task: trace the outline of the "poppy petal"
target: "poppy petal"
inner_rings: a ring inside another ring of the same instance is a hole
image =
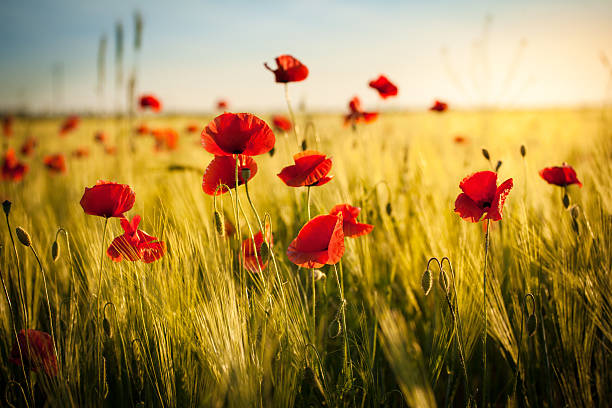
[[[494,198],[497,186],[496,182],[497,180],[497,173],[490,171],[480,171],[472,174],[464,178],[460,183],[461,190],[475,202],[479,204],[481,203],[488,202],[490,206]]]
[[[455,202],[455,207],[454,211],[459,214],[461,218],[473,222],[478,222],[481,218],[484,212],[484,210],[477,205],[466,193],[461,193],[457,198]]]
[[[504,203],[506,198],[513,186],[513,179],[511,178],[502,183],[497,189],[492,205],[485,218],[490,219],[493,221],[498,221],[502,219],[502,211]]]

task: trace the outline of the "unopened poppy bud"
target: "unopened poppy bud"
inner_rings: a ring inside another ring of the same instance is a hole
[[[57,241],[54,241],[51,248],[51,253],[52,259],[55,263],[59,257],[60,249],[59,245]]]
[[[498,171],[502,165],[502,161],[498,161],[495,169],[495,172],[499,172]]]
[[[482,153],[485,158],[485,159],[490,160],[490,156],[488,150],[484,148],[482,149]]]
[[[223,216],[218,211],[214,211],[214,221],[216,230],[219,236],[223,236],[224,234],[224,227]]]
[[[247,167],[245,167],[241,169],[241,176],[244,181],[245,181],[249,180],[251,175],[251,170]]]
[[[315,281],[318,281],[322,279],[326,279],[326,274],[321,271],[322,270],[317,269],[313,269],[313,276]]]
[[[571,215],[574,220],[576,220],[579,216],[579,211],[578,206],[575,205],[571,207],[570,212]]]
[[[265,261],[263,262],[267,261],[268,258],[270,254],[270,250],[268,244],[264,241],[261,246],[259,251],[261,260]]]
[[[527,328],[528,336],[532,336],[534,335],[536,331],[537,325],[536,315],[532,313],[528,318],[527,323]]]
[[[526,155],[526,149],[524,145],[521,145],[520,149],[520,153],[522,157],[525,157]]]
[[[570,204],[570,199],[567,193],[563,195],[563,204],[565,208],[569,208]]]
[[[431,273],[429,269],[427,269],[423,274],[421,283],[424,294],[427,296],[431,290],[433,282],[432,281],[432,277]]]
[[[111,326],[109,320],[105,317],[103,320],[102,324],[104,332],[108,338],[112,337],[112,331]]]
[[[9,200],[4,200],[2,204],[4,213],[5,213],[8,218],[8,214],[9,215],[12,204]]]
[[[19,240],[23,245],[27,247],[31,246],[31,238],[29,234],[21,227],[17,227],[16,230],[16,234]]]
[[[447,276],[444,270],[441,270],[439,276],[439,285],[443,292],[448,293],[448,281]]]
[[[303,151],[307,150],[307,143],[306,139],[304,139],[301,144],[301,147]]]
[[[390,216],[392,212],[392,206],[390,202],[389,201],[386,205],[386,211],[387,215],[389,215]]]
[[[275,153],[275,149],[274,147],[268,152],[271,158],[272,157],[273,157]]]

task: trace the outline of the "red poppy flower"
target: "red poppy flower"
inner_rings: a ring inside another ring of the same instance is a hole
[[[152,131],[152,135],[154,136],[155,140],[155,150],[159,151],[165,149],[170,150],[174,150],[177,148],[179,135],[175,130],[168,128],[164,129],[156,129]]]
[[[445,112],[448,108],[448,104],[440,101],[436,100],[433,105],[429,108],[430,111],[443,112]]]
[[[13,181],[21,181],[28,170],[28,165],[24,163],[20,163],[17,158],[14,149],[9,148],[5,154],[3,159],[2,168],[2,180]]]
[[[86,147],[79,147],[72,152],[72,156],[76,158],[81,158],[88,157],[89,155],[89,149]]]
[[[13,346],[9,360],[13,363],[26,368],[35,372],[42,370],[48,375],[53,376],[57,375],[58,370],[52,337],[46,332],[30,329],[26,330],[22,329],[17,336],[17,343]]]
[[[345,125],[351,123],[354,125],[358,123],[370,123],[376,120],[378,116],[378,112],[369,112],[363,111],[361,106],[361,102],[359,98],[355,96],[350,100],[349,104],[349,108],[350,112],[345,117]]]
[[[258,273],[261,267],[262,271],[267,265],[267,260],[263,260],[261,256],[261,247],[264,241],[263,235],[261,231],[258,231],[254,236],[255,240],[256,254],[253,245],[253,240],[249,237],[242,242],[242,255],[243,263],[246,269],[253,273]],[[266,242],[270,249],[272,247],[273,239],[271,231],[267,229],[267,234]]]
[[[295,163],[282,169],[278,176],[287,186],[295,187],[306,186],[320,186],[330,182],[333,176],[327,176],[332,167],[332,159],[327,157],[322,153],[315,151],[308,150],[295,154],[293,158]]]
[[[330,212],[330,215],[336,215],[341,214],[343,219],[343,232],[345,237],[358,237],[370,233],[374,227],[373,225],[357,222],[357,217],[361,210],[360,208],[351,206],[347,204],[341,204],[334,206]]]
[[[453,138],[454,142],[458,144],[462,144],[467,142],[467,138],[463,137],[465,136],[458,135]]]
[[[94,141],[99,143],[103,144],[105,143],[107,139],[107,135],[102,131],[97,131],[94,136]]]
[[[165,254],[166,248],[164,241],[159,241],[158,238],[151,236],[137,228],[142,218],[138,215],[135,215],[130,222],[125,218],[120,218],[120,223],[125,233],[114,239],[107,250],[107,254],[113,261],[118,262],[124,259],[131,261],[141,260],[146,263],[150,263],[159,259]]]
[[[385,99],[392,96],[396,96],[398,93],[398,88],[392,83],[389,80],[386,76],[380,75],[377,79],[369,82],[369,86],[377,90],[382,98]]]
[[[146,94],[141,96],[139,102],[141,109],[145,110],[149,109],[154,112],[160,112],[162,108],[162,105],[159,99],[153,95],[149,94]]]
[[[490,171],[481,171],[473,174],[463,179],[460,184],[460,187],[463,192],[457,198],[455,204],[455,211],[464,219],[473,222],[478,222],[486,212],[484,219],[489,219],[493,221],[498,221],[502,219],[502,210],[505,200],[513,185],[513,180],[510,178],[497,187],[497,173]]]
[[[128,211],[133,207],[135,199],[135,194],[129,185],[99,180],[96,185],[90,188],[86,187],[80,203],[86,214],[99,216],[107,218],[114,217],[124,217],[123,213]]]
[[[289,55],[282,55],[276,58],[277,69],[275,70],[269,67],[267,63],[263,65],[269,70],[274,73],[276,82],[281,83],[296,82],[301,81],[307,78],[309,72],[307,67],[294,57]]]
[[[297,236],[290,244],[287,251],[287,255],[290,261],[299,266],[307,268],[318,268],[326,264],[336,264],[342,257],[345,249],[344,240],[342,214],[336,215],[322,215],[315,217],[302,227]]]
[[[191,124],[186,127],[186,131],[189,133],[196,133],[198,131],[199,127],[197,124]]]
[[[60,135],[64,136],[68,133],[72,131],[77,128],[80,122],[80,118],[78,116],[74,115],[65,119],[60,128]]]
[[[249,156],[254,156],[266,153],[275,146],[275,138],[274,134],[266,122],[251,114],[247,113],[225,113],[218,116],[206,126],[201,135],[202,144],[207,151],[217,156],[230,156],[235,154],[239,154]]]
[[[292,125],[291,121],[287,118],[283,116],[279,115],[272,117],[273,123],[273,125],[277,130],[287,132],[291,130],[292,129]]]
[[[582,187],[582,183],[578,179],[575,170],[570,166],[563,162],[563,166],[558,166],[545,168],[540,171],[539,174],[542,178],[550,184],[565,187],[569,185],[576,184],[580,187]]]
[[[37,144],[37,139],[31,136],[26,139],[22,145],[20,150],[22,154],[26,156],[30,156],[33,152],[33,151]]]
[[[203,177],[202,188],[205,193],[211,195],[219,195],[227,192],[227,188],[217,188],[220,184],[224,184],[231,189],[235,187],[235,173],[236,159],[231,156],[216,156],[211,162],[206,169]],[[238,176],[239,186],[245,183],[242,173],[242,169],[250,169],[250,175],[247,181],[253,178],[257,172],[257,164],[251,157],[239,155],[237,156],[239,161]]]
[[[150,131],[149,127],[145,124],[140,124],[136,129],[136,133],[139,135],[145,135],[149,133]]]
[[[13,132],[13,124],[14,120],[12,116],[8,115],[3,117],[2,122],[3,133],[5,137],[8,137],[12,136]]]
[[[218,110],[226,110],[228,107],[228,102],[225,100],[221,99],[217,101],[217,105],[216,105]]]
[[[61,173],[66,173],[66,167],[65,158],[63,154],[55,154],[53,155],[45,156],[43,160],[44,164],[50,172]]]

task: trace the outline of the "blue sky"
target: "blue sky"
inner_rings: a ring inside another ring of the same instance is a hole
[[[151,1],[3,0],[0,9],[0,110],[26,106],[39,111],[110,108],[118,97],[114,82],[114,24],[123,21],[126,38],[125,71],[131,70],[134,60],[132,51],[133,13],[138,8],[144,16],[144,41],[140,58],[138,91],[158,94],[168,110],[209,111],[217,98],[228,98],[232,110],[271,110],[284,108],[283,91],[262,64],[285,52],[293,55],[310,67],[310,77],[304,82],[291,85],[292,98],[316,110],[343,110],[351,96],[359,95],[367,108],[425,108],[436,98],[447,100],[452,106],[468,107],[486,104],[503,107],[557,106],[602,104],[609,73],[599,59],[602,52],[612,59],[612,0],[473,1],[315,1]],[[96,95],[96,58],[99,39],[105,33],[108,38],[106,89],[101,104]],[[399,97],[382,102],[366,83],[382,72],[399,86]],[[64,68],[63,98],[54,105],[52,87],[52,67],[60,62]]]

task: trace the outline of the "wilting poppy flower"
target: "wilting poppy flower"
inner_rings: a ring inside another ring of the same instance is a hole
[[[149,133],[150,131],[149,127],[145,124],[140,124],[136,129],[136,133],[139,135],[145,135]]]
[[[274,73],[276,82],[281,83],[296,82],[301,81],[307,78],[309,72],[307,67],[294,57],[289,55],[282,55],[276,58],[277,69],[275,70],[269,67],[267,63],[263,65],[269,70]]]
[[[2,167],[2,180],[14,181],[18,181],[22,180],[24,175],[28,172],[28,165],[24,163],[20,163],[17,158],[14,149],[9,148],[5,154],[3,158]]]
[[[275,146],[275,138],[274,134],[267,123],[254,115],[247,113],[225,113],[218,116],[210,122],[202,132],[201,136],[202,144],[207,151],[217,156],[230,156],[235,154],[239,154],[249,156],[254,156],[266,153]]]
[[[224,110],[228,108],[228,102],[225,100],[222,99],[218,100],[216,105],[218,110]]]
[[[26,156],[30,156],[33,152],[33,151],[37,144],[37,139],[31,136],[26,139],[22,145],[20,150],[22,154]]]
[[[272,118],[273,124],[273,125],[277,130],[287,132],[291,130],[292,129],[292,125],[291,121],[287,118],[281,115],[277,115]]]
[[[582,183],[578,179],[575,170],[570,166],[565,163],[564,162],[562,166],[548,167],[541,170],[539,174],[542,178],[550,184],[565,187],[569,185],[576,184],[580,187],[582,187]]]
[[[398,88],[392,83],[389,80],[386,76],[380,75],[377,79],[369,82],[369,86],[377,90],[382,98],[385,99],[392,96],[396,96],[398,93]]]
[[[149,94],[146,94],[141,96],[139,102],[141,109],[145,110],[149,109],[154,112],[160,112],[162,108],[162,105],[159,99],[153,95]]]
[[[333,176],[327,176],[332,167],[332,159],[327,157],[322,153],[315,151],[308,150],[295,154],[293,158],[295,163],[282,169],[278,176],[287,186],[295,187],[306,186],[320,186],[325,184],[331,180]]]
[[[458,144],[462,144],[467,142],[467,140],[464,136],[458,135],[453,138],[454,142]]]
[[[290,244],[287,251],[287,255],[290,261],[299,266],[307,268],[318,268],[326,264],[335,264],[340,260],[344,253],[345,248],[344,244],[343,223],[341,214],[337,215],[322,215],[315,217],[302,227],[297,236]]]
[[[440,101],[436,100],[433,105],[429,108],[430,111],[441,112],[443,112],[447,110],[448,108],[448,104]]]
[[[99,180],[96,185],[90,188],[86,187],[80,203],[86,214],[99,216],[107,218],[114,217],[124,217],[123,213],[128,211],[133,207],[135,199],[135,194],[129,185]]]
[[[142,218],[138,215],[135,215],[130,222],[125,218],[120,218],[120,223],[125,233],[114,239],[107,250],[107,254],[113,261],[118,262],[124,259],[131,261],[141,260],[146,263],[151,263],[161,258],[165,253],[166,247],[164,241],[160,241],[155,237],[149,235],[143,231],[137,228]]]
[[[3,131],[4,136],[8,137],[12,136],[13,132],[13,122],[14,120],[12,116],[8,115],[3,117],[2,121],[2,125]]]
[[[351,206],[347,204],[341,204],[333,207],[329,215],[336,215],[341,214],[343,219],[343,232],[345,237],[358,237],[370,233],[374,227],[373,225],[357,222],[357,217],[361,210],[360,208]]]
[[[198,131],[199,127],[197,124],[191,124],[186,127],[186,131],[189,133],[196,133]]]
[[[94,141],[99,143],[103,144],[105,143],[107,139],[107,135],[102,131],[97,131],[94,135]]]
[[[81,158],[88,157],[89,155],[89,149],[86,147],[79,147],[72,152],[72,156],[76,158]]]
[[[354,125],[361,122],[364,123],[370,123],[376,120],[378,116],[378,112],[369,112],[363,111],[361,106],[361,102],[359,98],[355,96],[349,102],[349,108],[350,112],[344,117],[345,121],[344,122],[347,126],[350,122]]]
[[[60,128],[60,135],[65,135],[70,132],[77,128],[80,122],[80,118],[78,116],[74,115],[65,119]]]
[[[246,269],[253,273],[258,273],[261,267],[262,271],[267,265],[267,259],[262,259],[261,249],[264,239],[262,232],[260,231],[254,235],[255,240],[256,254],[254,249],[253,240],[249,237],[242,242],[242,253],[243,263]],[[267,228],[267,233],[266,242],[269,248],[271,248],[273,239],[271,231]]]
[[[66,171],[66,167],[65,158],[63,154],[55,154],[49,155],[44,157],[43,161],[48,170],[52,172],[60,173],[64,173]]]
[[[105,146],[105,153],[109,155],[113,155],[116,154],[116,150],[117,150],[116,146],[107,146],[109,145]]]
[[[226,187],[216,189],[221,183],[230,188],[236,187],[235,178],[236,159],[231,156],[216,156],[211,162],[206,169],[203,177],[202,188],[205,193],[211,195],[220,195],[227,191]],[[251,170],[247,181],[253,178],[257,172],[257,164],[251,157],[239,155],[237,157],[239,162],[238,175],[239,186],[245,183],[243,176],[243,169]]]
[[[17,336],[18,343],[13,346],[9,360],[13,363],[25,367],[30,370],[36,372],[42,370],[48,375],[53,376],[57,375],[58,370],[52,337],[47,333],[42,331],[30,329],[26,330],[22,329]]]
[[[478,222],[486,212],[484,219],[489,219],[493,221],[498,221],[502,219],[502,210],[505,200],[513,185],[513,181],[511,178],[503,182],[501,185],[497,186],[497,173],[490,171],[481,171],[473,174],[463,179],[460,184],[460,187],[463,192],[457,198],[455,204],[455,210],[463,219],[473,222]]]

